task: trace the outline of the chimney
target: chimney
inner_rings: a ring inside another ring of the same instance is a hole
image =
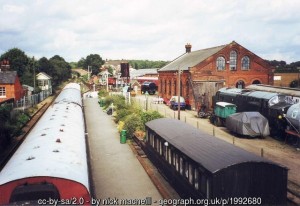
[[[6,71],[10,69],[10,65],[8,60],[4,60],[0,62],[0,70],[2,71]]]
[[[191,49],[192,45],[188,43],[185,45],[186,53],[190,53],[191,51]]]

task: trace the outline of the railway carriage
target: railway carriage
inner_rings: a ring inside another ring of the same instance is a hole
[[[90,194],[86,147],[84,121],[80,88],[79,84],[69,83],[62,91],[51,106],[46,111],[12,157],[5,166],[0,173],[0,205],[7,204],[61,204],[65,203],[74,204],[89,204],[90,198]],[[44,202],[51,200],[55,200],[60,202]]]
[[[253,201],[257,201],[262,205],[285,205],[287,196],[287,168],[281,166],[259,156],[255,155],[222,140],[216,138],[178,120],[164,118],[151,121],[146,124],[146,137],[144,147],[146,153],[150,160],[156,165],[159,170],[169,181],[183,198],[204,199],[212,200],[216,198],[222,198],[228,201],[234,201],[234,198],[252,198]],[[229,205],[235,202],[227,202]]]

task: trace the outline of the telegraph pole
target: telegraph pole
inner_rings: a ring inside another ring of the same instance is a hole
[[[180,94],[181,80],[180,82],[181,78],[180,79],[181,75],[181,71],[179,66],[178,68],[178,86],[177,90],[178,98],[178,120],[180,120],[180,105],[181,107],[180,97],[181,95]]]

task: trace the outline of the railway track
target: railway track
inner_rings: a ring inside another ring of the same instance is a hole
[[[36,111],[30,119],[21,129],[23,132],[24,133],[14,139],[11,144],[11,145],[6,148],[5,151],[0,154],[0,172],[6,164],[22,143],[25,139],[27,135],[35,125],[48,108],[52,103],[60,92],[59,90],[56,95],[51,97],[50,101],[44,101],[44,103],[42,103],[40,108]]]

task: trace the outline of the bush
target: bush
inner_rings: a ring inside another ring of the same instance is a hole
[[[124,129],[127,130],[127,138],[132,138],[136,130],[143,130],[144,132],[144,125],[141,118],[138,114],[134,113],[128,116],[127,117],[124,122]]]
[[[162,116],[159,112],[155,111],[145,111],[147,112],[142,112],[141,117],[143,124],[145,124],[150,121],[155,119],[162,118],[163,118],[163,114]]]
[[[105,97],[109,95],[109,91],[108,93],[105,89],[101,89],[100,91],[99,89],[98,96],[101,97]]]

